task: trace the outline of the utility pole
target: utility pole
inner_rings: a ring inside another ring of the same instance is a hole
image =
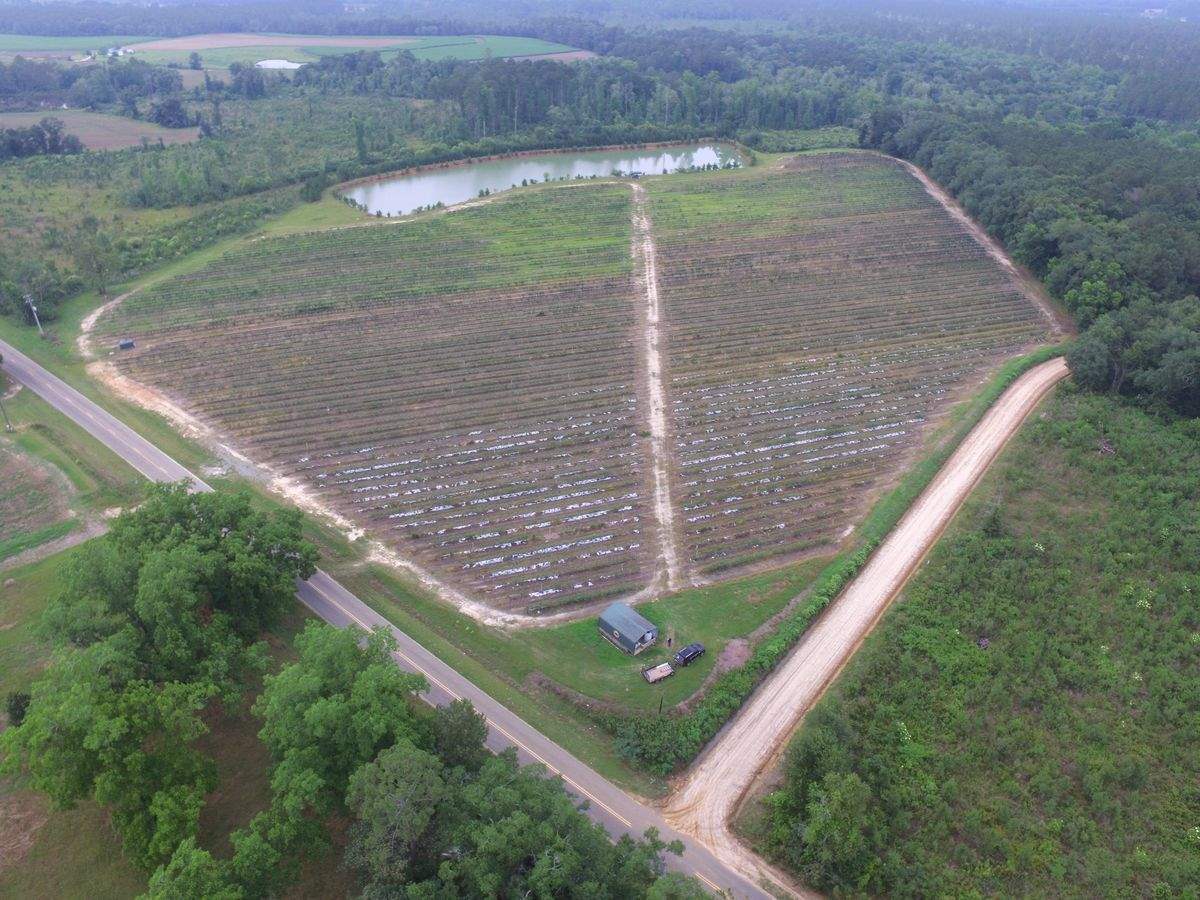
[[[36,306],[33,302],[32,296],[29,294],[24,294],[24,300],[32,314],[39,331],[39,335],[44,338],[45,336],[44,331],[41,325]]]
[[[5,430],[10,433],[15,430],[7,414],[7,412],[3,404],[3,394],[4,382],[2,376],[0,376],[0,414],[2,414],[5,424]],[[0,355],[0,364],[3,364],[3,357]]]

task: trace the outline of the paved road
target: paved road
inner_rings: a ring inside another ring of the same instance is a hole
[[[425,699],[437,706],[465,696],[489,720],[489,746],[496,750],[514,746],[523,762],[539,762],[563,778],[570,789],[589,804],[588,814],[616,836],[629,833],[639,836],[649,827],[657,827],[664,840],[681,839],[686,848],[683,858],[667,860],[672,868],[694,876],[713,890],[724,890],[737,898],[766,898],[771,896],[716,858],[704,845],[672,828],[657,811],[630,797],[502,705],[383,618],[325,572],[319,570],[306,582],[298,582],[298,596],[304,604],[325,620],[337,626],[386,627],[395,635],[399,646],[397,661],[404,668],[424,675],[431,685]],[[0,341],[3,370],[66,415],[148,478],[157,481],[188,481],[196,491],[211,491],[211,487],[96,404],[5,342]]]
[[[753,876],[765,876],[769,871],[761,860],[741,845],[728,829],[728,819],[752,781],[858,647],[952,519],[960,506],[1006,443],[1049,390],[1067,374],[1065,360],[1058,358],[1033,368],[1018,379],[988,411],[869,560],[867,565],[809,630],[771,676],[758,689],[692,768],[686,784],[677,792],[667,813],[673,824],[700,839],[728,863]]]

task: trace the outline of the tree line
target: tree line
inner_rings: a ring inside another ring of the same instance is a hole
[[[37,123],[24,128],[18,127],[0,128],[0,162],[7,160],[39,155],[52,155],[75,154],[83,152],[83,145],[76,136],[64,133],[64,124],[61,119],[46,116]]]
[[[1200,193],[1200,151],[1176,149],[1115,123],[1098,123],[1082,130],[1053,128],[1037,122],[1001,122],[912,107],[890,107],[873,114],[861,133],[861,143],[913,161],[950,189],[971,214],[1037,275],[1074,316],[1082,330],[1068,357],[1075,380],[1093,390],[1115,392],[1165,406],[1188,416],[1200,415],[1200,216],[1194,200]]]

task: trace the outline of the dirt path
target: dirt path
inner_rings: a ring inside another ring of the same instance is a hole
[[[665,813],[672,824],[706,843],[720,859],[749,876],[780,877],[730,833],[727,822],[758,771],[767,764],[863,640],[952,519],[957,510],[1005,444],[1051,388],[1068,374],[1064,360],[1059,358],[1030,369],[1007,390],[972,431],[856,577],[701,756]]]
[[[656,251],[644,187],[635,182],[630,185],[633,191],[632,216],[635,270],[646,300],[643,316],[644,367],[645,373],[652,468],[654,484],[654,507],[658,530],[660,553],[665,569],[666,589],[673,592],[685,584],[678,554],[674,513],[670,483],[670,445],[668,437],[667,410],[662,356],[660,352],[661,332],[661,306]]]

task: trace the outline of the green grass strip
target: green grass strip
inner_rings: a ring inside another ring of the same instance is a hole
[[[37,547],[49,541],[63,537],[73,531],[78,524],[73,518],[55,523],[32,532],[20,534],[0,542],[0,560],[4,560],[30,549]]]

